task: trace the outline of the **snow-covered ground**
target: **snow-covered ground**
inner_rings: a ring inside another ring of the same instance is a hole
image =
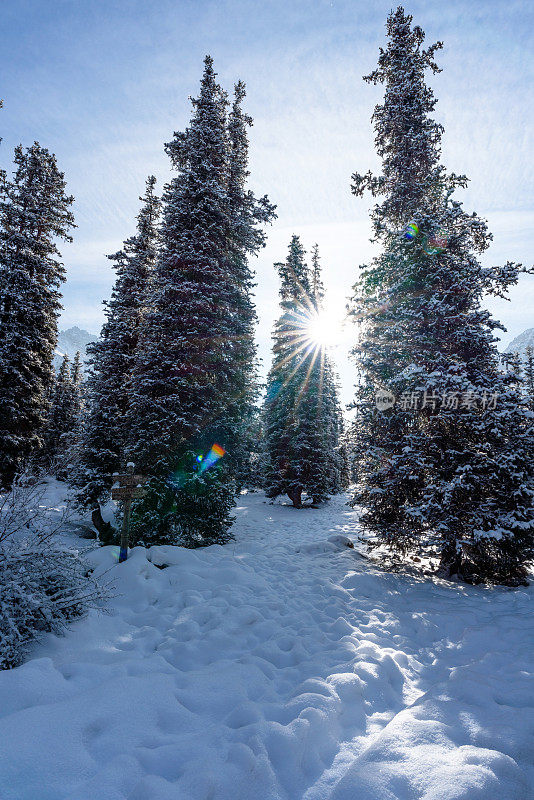
[[[94,551],[92,558],[99,571],[109,570],[117,590],[107,615],[96,612],[73,625],[65,638],[48,636],[22,667],[0,674],[0,799],[16,800],[324,800],[529,800],[534,797],[534,725],[532,588],[515,590],[461,586],[382,573],[357,551],[344,546],[342,536],[357,537],[357,515],[338,497],[322,509],[299,510],[267,503],[262,494],[248,494],[237,509],[236,543],[194,551],[171,548],[135,549],[126,563],[118,565],[113,547]]]

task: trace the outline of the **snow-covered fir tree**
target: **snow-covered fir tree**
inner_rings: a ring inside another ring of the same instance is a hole
[[[384,99],[373,114],[378,155],[382,158],[382,176],[354,175],[353,193],[360,196],[366,189],[384,198],[372,213],[375,238],[381,245],[381,254],[362,270],[356,287],[354,312],[361,321],[360,340],[355,352],[362,379],[357,398],[359,477],[362,486],[355,499],[365,507],[361,523],[377,542],[401,553],[414,549],[438,556],[443,574],[475,582],[485,580],[514,584],[523,579],[523,565],[533,555],[532,452],[533,445],[531,421],[514,371],[501,371],[493,331],[500,326],[481,305],[484,294],[502,295],[517,279],[521,267],[510,263],[501,268],[483,268],[477,259],[492,240],[485,222],[475,214],[467,214],[452,193],[468,179],[448,172],[440,163],[440,144],[443,128],[431,118],[436,101],[425,81],[425,70],[439,71],[434,59],[441,42],[423,49],[424,33],[400,7],[387,18],[388,46],[380,52],[378,67],[365,80],[386,85]],[[382,393],[382,405],[377,409],[376,393]]]
[[[58,239],[70,241],[69,229],[75,224],[70,208],[74,198],[66,194],[64,175],[58,169],[55,156],[36,142],[26,150],[19,146],[15,149],[15,172],[12,180],[4,179],[0,193],[0,483],[10,484],[16,472],[23,468],[42,446],[53,379],[53,356],[57,338],[57,318],[61,307],[59,288],[66,275],[56,243]]]
[[[328,452],[331,453],[330,472],[331,476],[330,493],[336,494],[347,488],[349,481],[348,456],[346,449],[345,432],[345,425],[342,411],[339,401],[339,377],[334,369],[332,361],[326,349],[323,362],[325,375],[324,381],[325,407],[325,412],[328,423]]]
[[[81,443],[83,434],[85,430],[86,408],[86,388],[81,353],[77,351],[72,362],[71,373],[71,389],[72,393],[71,416],[71,430],[67,438],[67,447],[63,461],[63,474],[68,477],[71,481],[78,467],[81,451]]]
[[[248,176],[248,129],[252,124],[252,118],[244,112],[242,106],[246,94],[244,82],[240,81],[235,86],[234,98],[228,117],[228,179],[227,195],[228,211],[227,252],[226,257],[228,273],[229,309],[232,316],[231,326],[232,332],[228,346],[227,365],[228,383],[231,390],[228,395],[224,421],[219,436],[226,444],[226,466],[239,484],[246,480],[250,470],[249,462],[252,448],[251,433],[254,429],[257,412],[255,404],[259,392],[256,367],[255,325],[257,320],[252,294],[254,283],[254,274],[249,264],[249,256],[256,253],[264,246],[266,238],[263,226],[275,217],[275,209],[266,196],[258,199],[247,186]]]
[[[325,419],[325,430],[327,434],[327,442],[326,450],[331,456],[330,470],[331,476],[330,492],[334,494],[343,490],[349,484],[348,475],[346,447],[344,437],[344,424],[342,412],[338,397],[339,389],[339,379],[327,348],[322,345],[321,360],[315,363],[312,369],[317,370],[320,377],[320,400],[323,405],[323,411]],[[317,316],[318,328],[325,324],[322,318],[325,294],[320,261],[319,247],[317,243],[312,247],[312,253],[310,277],[310,291],[314,312]]]
[[[266,459],[265,470],[265,488],[267,496],[273,497],[286,493],[295,507],[301,507],[304,492],[315,502],[323,501],[332,493],[340,490],[339,425],[340,418],[334,378],[329,358],[323,347],[312,339],[310,333],[319,310],[323,292],[320,274],[318,251],[314,254],[314,268],[311,274],[305,260],[305,252],[298,236],[294,235],[291,240],[286,262],[276,264],[281,283],[280,292],[282,313],[274,328],[273,362],[268,376],[264,415]]]
[[[85,403],[84,394],[85,396],[84,375],[80,350],[75,353],[71,369],[71,380],[74,396],[74,402],[76,411],[76,415],[80,420],[83,416]]]
[[[117,276],[110,300],[105,305],[106,321],[102,328],[100,339],[88,347],[90,369],[87,385],[88,410],[75,482],[79,487],[77,498],[82,504],[95,507],[108,493],[113,481],[112,475],[124,466],[124,450],[129,438],[129,429],[125,422],[129,404],[129,384],[135,360],[141,327],[149,302],[149,284],[153,274],[157,253],[160,201],[155,192],[156,177],[148,176],[144,195],[140,198],[142,206],[137,218],[137,232],[125,241],[121,250],[107,257],[113,262]]]
[[[316,242],[312,249],[310,284],[311,297],[315,308],[317,312],[321,309],[325,294],[324,287],[322,280],[322,272],[320,262],[319,246]]]
[[[51,394],[49,411],[44,438],[44,444],[41,460],[47,469],[51,469],[59,477],[66,477],[67,463],[77,456],[74,450],[78,449],[83,419],[83,393],[81,359],[79,351],[75,357],[71,367],[69,356],[65,354],[54,382]]]
[[[177,175],[164,189],[161,246],[151,291],[151,308],[146,317],[132,380],[132,401],[127,423],[131,432],[129,458],[152,477],[147,498],[136,505],[133,520],[136,540],[166,542],[195,546],[228,541],[236,484],[242,480],[243,446],[240,440],[255,386],[255,354],[252,333],[255,315],[250,296],[252,277],[246,258],[264,243],[259,225],[272,217],[273,210],[265,197],[258,201],[247,189],[247,129],[251,120],[240,110],[245,88],[240,83],[236,88],[236,100],[228,116],[228,98],[217,82],[210,56],[206,60],[199,98],[193,100],[193,113],[189,127],[165,146]],[[203,469],[198,462],[217,443],[228,454],[209,469]]]
[[[65,354],[54,382],[51,397],[50,407],[44,439],[44,458],[49,465],[68,447],[66,441],[72,432],[75,413],[74,402],[74,389],[72,381],[69,356]]]

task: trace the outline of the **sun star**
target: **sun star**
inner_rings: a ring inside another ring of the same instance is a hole
[[[309,314],[305,324],[305,334],[311,344],[317,347],[333,347],[339,344],[341,336],[340,321],[338,315],[331,309],[325,308],[318,312],[315,310]]]

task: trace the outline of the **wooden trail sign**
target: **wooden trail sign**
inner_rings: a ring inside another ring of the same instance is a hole
[[[134,487],[141,486],[147,483],[149,479],[147,476],[139,475],[131,473],[115,473],[113,477],[115,481],[120,483],[121,487]]]
[[[143,486],[149,481],[149,477],[132,473],[135,465],[131,463],[127,465],[128,472],[120,474],[116,472],[113,476],[115,482],[119,484],[112,487],[112,499],[122,501],[124,505],[124,511],[120,546],[119,563],[127,560],[129,533],[129,523],[130,519],[131,503],[133,499],[141,499],[146,495],[147,491]]]
[[[124,501],[143,498],[146,494],[146,489],[139,487],[120,486],[112,488],[112,499]]]

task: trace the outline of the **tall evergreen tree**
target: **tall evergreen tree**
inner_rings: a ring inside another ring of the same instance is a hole
[[[319,249],[317,242],[312,249],[311,275],[310,286],[311,292],[315,309],[319,311],[322,306],[324,298],[324,286],[322,282]]]
[[[268,497],[275,497],[286,492],[295,507],[301,507],[304,492],[316,502],[322,501],[340,488],[338,409],[333,374],[328,356],[322,346],[312,340],[309,331],[320,308],[321,287],[318,251],[316,249],[312,276],[304,260],[305,252],[298,236],[292,236],[286,261],[275,265],[279,272],[281,283],[280,291],[282,314],[274,328],[273,362],[268,376],[264,415],[266,446],[265,490]]]
[[[378,68],[364,80],[385,85],[384,101],[374,111],[377,150],[383,165],[382,176],[354,175],[353,193],[360,195],[367,189],[385,199],[372,212],[375,239],[382,245],[381,254],[361,272],[356,288],[354,312],[362,322],[356,357],[362,379],[357,399],[361,489],[356,498],[365,508],[361,523],[377,542],[401,553],[414,548],[440,557],[442,573],[470,581],[491,580],[513,584],[522,578],[524,561],[533,555],[532,468],[532,430],[515,373],[501,372],[493,331],[500,326],[481,305],[484,293],[501,295],[516,281],[521,267],[510,263],[501,268],[482,269],[476,256],[487,248],[491,238],[484,221],[475,214],[468,215],[453,197],[454,189],[466,186],[467,178],[450,173],[439,163],[442,127],[431,118],[436,101],[425,82],[425,71],[440,72],[433,58],[441,43],[422,49],[424,33],[400,7],[387,18],[388,46],[379,53]],[[375,406],[377,391],[384,397],[389,408]]]
[[[228,99],[216,80],[212,59],[207,56],[198,99],[193,100],[193,114],[189,127],[165,146],[177,175],[164,189],[161,246],[151,294],[151,309],[146,318],[132,381],[132,405],[127,419],[131,434],[129,454],[138,467],[153,476],[147,498],[135,509],[134,524],[138,541],[164,541],[192,546],[228,541],[236,481],[243,460],[238,440],[254,386],[253,308],[250,297],[252,277],[245,257],[264,243],[258,226],[273,215],[267,199],[258,200],[245,188],[247,156],[246,129],[250,122],[240,109],[245,89],[238,83],[236,99],[228,120]],[[225,460],[205,471],[196,462],[216,443],[228,452]]]
[[[328,452],[331,453],[330,470],[331,477],[330,494],[336,494],[346,489],[349,482],[348,456],[346,448],[345,433],[345,425],[342,411],[339,401],[339,378],[334,369],[333,364],[327,351],[324,358],[325,370],[325,414],[328,421]]]
[[[66,452],[64,465],[68,470],[68,478],[72,481],[78,467],[80,458],[82,437],[85,430],[86,410],[86,388],[84,380],[84,375],[80,350],[77,351],[73,360],[70,377],[72,389],[71,421],[71,431],[67,439],[68,447]]]
[[[313,369],[318,371],[321,379],[320,385],[321,389],[320,396],[325,423],[326,443],[326,450],[330,455],[330,464],[329,469],[331,480],[329,491],[333,494],[338,493],[348,485],[348,472],[346,447],[344,439],[344,427],[343,416],[338,397],[338,390],[339,379],[334,369],[333,363],[327,348],[323,346],[321,353],[321,360],[315,363]],[[318,319],[319,327],[325,324],[322,316],[324,309],[325,288],[322,279],[321,259],[317,242],[312,249],[312,253],[310,277],[310,288],[313,307]]]
[[[83,416],[84,400],[84,377],[80,350],[77,351],[73,360],[71,371],[71,380],[75,397],[75,406],[77,410],[77,416],[81,418]]]
[[[228,395],[224,424],[219,435],[225,442],[227,451],[226,466],[240,484],[247,478],[252,444],[250,436],[257,413],[255,402],[259,392],[257,375],[255,329],[257,318],[253,301],[254,274],[249,264],[249,256],[258,252],[265,244],[266,237],[263,226],[275,217],[275,209],[266,196],[257,199],[254,194],[246,185],[249,177],[248,164],[248,128],[252,126],[252,118],[244,112],[242,106],[246,94],[244,82],[240,81],[235,86],[234,100],[228,118],[228,171],[227,182],[228,229],[227,233],[228,307],[232,316],[228,358],[228,384],[231,389]]]
[[[75,481],[80,488],[78,498],[84,505],[96,506],[109,491],[113,480],[112,475],[124,466],[124,451],[130,433],[125,421],[129,406],[130,380],[135,360],[141,326],[148,307],[149,287],[157,257],[158,225],[160,201],[155,192],[156,177],[148,176],[145,193],[141,198],[142,206],[137,218],[137,232],[124,242],[122,249],[108,257],[114,264],[117,276],[110,300],[106,305],[106,321],[102,328],[100,339],[88,347],[91,367],[87,390],[89,407],[82,444],[82,451]]]
[[[43,457],[47,466],[53,465],[55,461],[66,453],[76,435],[79,422],[76,393],[72,379],[69,356],[65,354],[54,382],[51,394],[50,408],[44,438],[44,446]]]
[[[36,142],[25,151],[20,145],[15,150],[15,173],[13,179],[2,181],[0,200],[0,483],[9,484],[15,475],[41,447],[53,377],[52,360],[57,341],[57,318],[61,307],[59,287],[66,277],[56,240],[72,241],[68,231],[75,224],[70,208],[74,198],[66,195],[64,175],[58,169],[55,156]]]

